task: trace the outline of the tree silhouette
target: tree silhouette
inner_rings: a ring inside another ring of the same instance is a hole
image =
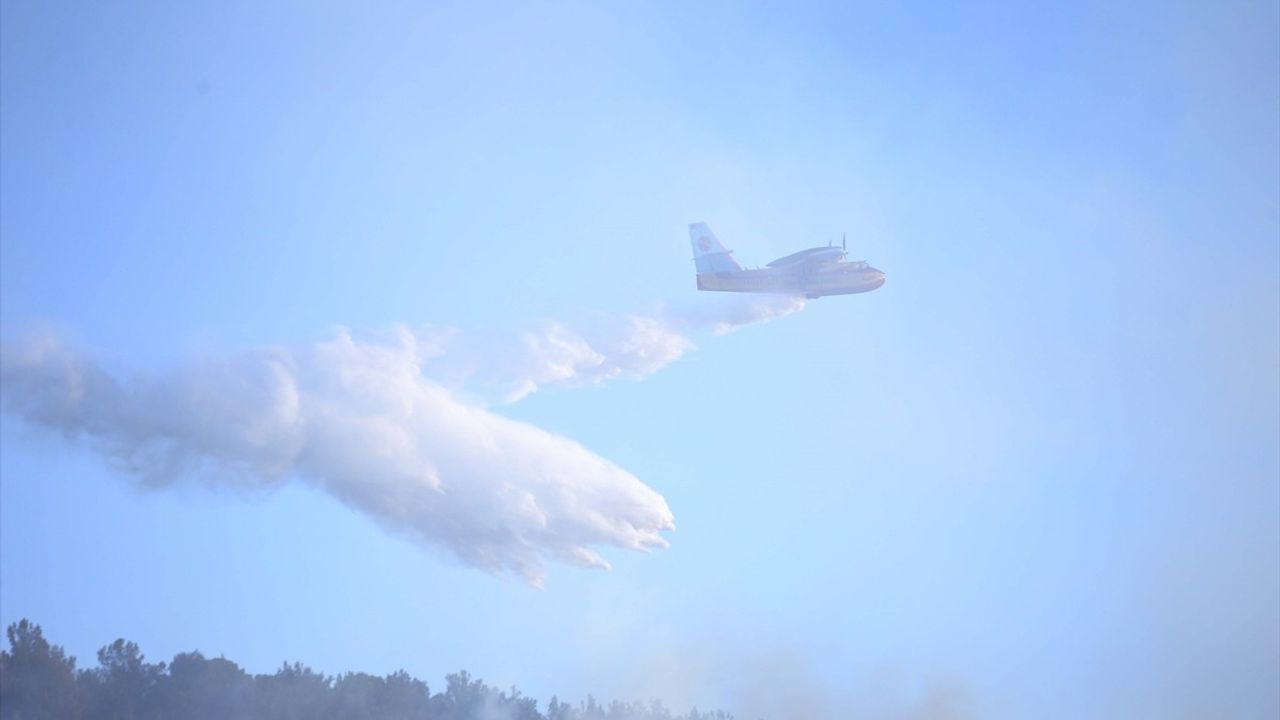
[[[197,651],[177,654],[170,663],[148,663],[137,645],[120,638],[97,652],[98,668],[76,671],[75,660],[45,640],[40,627],[25,619],[7,627],[9,650],[0,652],[0,720],[398,720],[732,720],[723,712],[672,715],[661,702],[613,702],[604,706],[591,695],[576,707],[552,697],[545,715],[538,711],[537,702],[513,687],[504,693],[463,671],[445,677],[445,691],[432,695],[426,683],[401,670],[383,677],[358,672],[329,677],[297,662],[283,664],[275,674],[252,676],[226,658],[207,659]]]
[[[24,619],[7,627],[7,638],[11,649],[0,653],[0,711],[4,717],[25,720],[57,720],[79,716],[81,712],[80,698],[75,677],[75,659],[66,656],[62,648],[50,645],[44,638],[40,627]]]
[[[119,639],[98,651],[99,668],[81,673],[79,677],[87,707],[87,719],[92,720],[146,720],[157,717],[157,688],[165,671],[165,664],[148,664],[136,644]]]
[[[162,718],[182,717],[188,720],[250,720],[253,716],[251,709],[255,691],[254,680],[236,664],[224,658],[207,659],[198,652],[177,654],[170,664],[167,680],[162,682],[158,694],[158,705]]]

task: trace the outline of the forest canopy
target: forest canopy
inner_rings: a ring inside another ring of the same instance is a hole
[[[251,675],[227,658],[208,658],[196,651],[177,654],[169,663],[148,663],[137,644],[119,638],[97,652],[98,667],[76,669],[76,659],[45,639],[40,626],[24,619],[7,627],[8,650],[0,651],[0,720],[156,720],[178,718],[201,720],[733,720],[724,711],[672,713],[659,701],[601,703],[590,696],[575,705],[552,698],[544,710],[514,687],[503,692],[462,671],[446,676],[444,689],[433,694],[427,683],[401,671],[381,677],[359,672],[328,676],[299,663],[285,663],[273,674]]]

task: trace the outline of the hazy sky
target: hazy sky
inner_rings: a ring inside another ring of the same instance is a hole
[[[650,697],[761,714],[800,695],[817,698],[804,717],[972,714],[990,718],[1275,717],[1280,710],[1280,7],[1274,2],[996,4],[484,3],[76,4],[3,0],[0,27],[0,317],[7,348],[34,334],[55,337],[124,382],[268,348],[300,348],[407,327],[486,338],[518,337],[529,328],[607,326],[618,317],[695,314],[723,299],[695,292],[686,224],[705,220],[747,266],[848,235],[851,254],[886,271],[888,284],[868,295],[818,299],[794,315],[724,335],[684,328],[695,347],[654,374],[590,387],[553,387],[478,411],[571,439],[662,496],[678,528],[652,553],[595,545],[612,571],[548,561],[543,589],[396,535],[307,482],[237,490],[196,476],[152,492],[82,438],[74,443],[6,413],[0,435],[0,623],[31,617],[82,661],[121,634],[158,660],[195,647],[265,673],[294,658],[325,672],[407,670],[434,684],[456,668],[539,697]]]

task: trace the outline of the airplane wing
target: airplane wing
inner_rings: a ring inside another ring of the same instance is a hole
[[[803,250],[783,257],[766,264],[771,268],[781,268],[815,267],[832,263],[839,262],[844,256],[844,251],[838,248],[830,247],[820,247]]]

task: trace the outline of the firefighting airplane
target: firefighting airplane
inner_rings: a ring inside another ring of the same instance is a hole
[[[766,268],[744,269],[704,223],[692,223],[689,228],[697,275],[697,288],[704,291],[797,294],[811,299],[824,296],[868,292],[881,287],[885,281],[885,274],[864,261],[848,261],[844,239],[840,249],[831,246],[806,249],[769,262]]]

